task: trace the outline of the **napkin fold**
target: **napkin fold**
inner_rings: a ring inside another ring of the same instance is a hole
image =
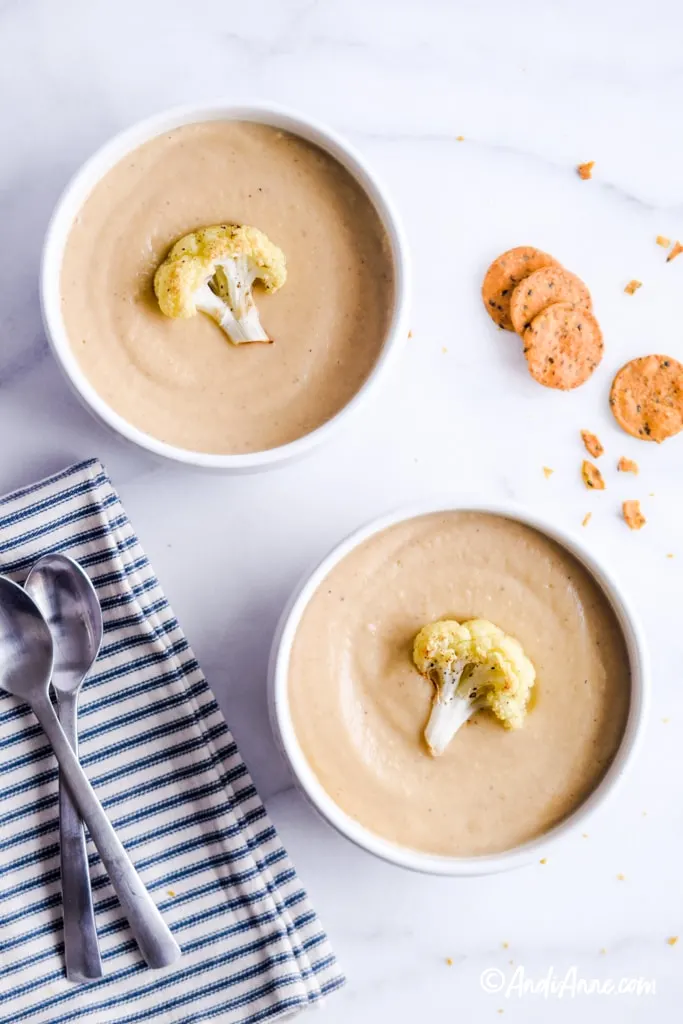
[[[102,606],[105,632],[100,656],[82,691],[79,730],[81,762],[129,853],[184,952],[178,964],[163,971],[150,971],[142,960],[94,846],[88,842],[92,887],[105,976],[91,986],[73,986],[64,975],[57,811],[57,770],[53,755],[29,708],[0,690],[0,1024],[188,1024],[267,1021],[315,1004],[344,981],[326,936],[260,800],[221,713],[101,463],[93,459],[0,499],[0,571],[22,583],[36,558],[49,551],[62,551],[77,559],[93,580]]]

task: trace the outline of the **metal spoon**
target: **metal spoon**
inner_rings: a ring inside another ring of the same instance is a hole
[[[54,657],[52,684],[56,694],[58,719],[74,752],[78,754],[77,735],[78,701],[81,685],[97,658],[103,634],[102,614],[96,592],[88,576],[75,561],[62,554],[47,554],[35,563],[24,585],[25,590],[35,601],[47,622],[53,639]],[[102,977],[103,972],[94,915],[84,828],[77,808],[60,773],[59,802],[60,830],[60,864],[63,912],[66,973],[69,981],[83,983]]]
[[[53,643],[50,630],[38,607],[24,589],[8,579],[0,576],[0,687],[27,702],[44,730],[57,758],[62,773],[106,869],[142,954],[151,968],[161,968],[176,962],[181,951],[118,838],[67,739],[48,696],[48,689],[53,667]]]

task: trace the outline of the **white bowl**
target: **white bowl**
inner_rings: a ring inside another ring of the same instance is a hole
[[[387,195],[361,157],[352,147],[329,129],[305,117],[271,105],[238,105],[221,103],[208,106],[187,106],[166,112],[143,121],[117,135],[96,152],[78,171],[59,200],[49,224],[43,250],[40,283],[41,306],[46,333],[57,360],[78,397],[97,418],[123,437],[157,455],[188,464],[231,472],[243,472],[272,466],[305,453],[323,441],[346,421],[348,417],[376,388],[408,334],[409,282],[408,249],[400,222]],[[307,435],[274,449],[247,454],[221,455],[191,451],[160,441],[127,422],[102,399],[80,368],[69,341],[61,312],[60,276],[64,250],[73,221],[93,188],[106,173],[130,152],[152,138],[179,126],[210,120],[244,120],[267,124],[290,132],[318,146],[330,154],[350,172],[371,200],[387,233],[394,265],[395,287],[393,309],[385,341],[372,372],[348,404],[330,420]]]
[[[580,826],[613,794],[635,756],[641,740],[645,722],[649,690],[646,648],[640,625],[612,573],[598,563],[577,538],[543,518],[506,503],[483,503],[467,499],[456,499],[422,504],[395,512],[365,526],[340,543],[317,567],[294,593],[283,614],[272,647],[269,668],[269,708],[274,733],[301,789],[320,814],[343,835],[360,847],[393,864],[425,873],[458,876],[484,875],[521,866],[547,854],[552,847]],[[355,548],[371,536],[405,520],[430,513],[453,510],[479,511],[506,517],[530,526],[554,541],[574,556],[591,574],[610,601],[624,634],[631,669],[631,701],[625,732],[615,758],[600,783],[582,804],[563,821],[541,836],[511,850],[495,854],[470,857],[447,857],[425,853],[392,843],[373,833],[343,811],[324,789],[307,761],[296,736],[288,700],[288,670],[293,641],[303,613],[314,592],[332,569]]]

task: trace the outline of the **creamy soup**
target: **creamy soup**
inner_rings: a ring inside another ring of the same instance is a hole
[[[295,731],[308,762],[327,792],[342,809],[376,834],[401,845],[436,854],[462,856],[501,852],[540,835],[576,808],[598,784],[614,756],[624,732],[630,700],[630,673],[624,638],[612,608],[596,582],[572,556],[538,532],[513,521],[480,513],[452,512],[419,517],[393,527],[369,539],[336,566],[312,596],[297,631],[290,662],[288,688]],[[422,625],[439,618],[488,618],[520,641],[538,672],[535,693],[523,729],[509,732],[486,711],[478,714],[458,732],[441,758],[431,758],[422,739],[433,696],[433,686],[418,674],[412,662],[412,641]]]
[[[128,422],[161,440],[183,448],[210,453],[242,453],[270,449],[299,438],[325,423],[345,406],[370,375],[386,336],[394,294],[393,266],[387,238],[373,205],[349,173],[333,158],[299,138],[267,126],[241,122],[221,121],[183,126],[151,140],[122,160],[97,184],[75,220],[66,245],[61,278],[63,316],[72,347],[83,370],[101,397]],[[256,286],[254,292],[263,325],[275,343],[232,346],[216,323],[201,312],[191,319],[173,320],[161,314],[153,290],[154,271],[180,236],[200,227],[227,222],[255,225],[286,253],[288,280],[280,292],[268,296]]]

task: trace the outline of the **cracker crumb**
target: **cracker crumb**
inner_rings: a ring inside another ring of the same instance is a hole
[[[587,833],[582,833],[582,837],[584,838],[588,838],[589,836],[589,834]]]
[[[607,949],[604,947],[602,947],[599,951],[601,955],[606,955],[607,953]]]
[[[460,135],[456,137],[456,141],[460,142],[464,141],[464,136]]]
[[[590,521],[592,517],[592,513],[588,512],[584,517],[582,521],[582,527],[586,527]]]
[[[544,858],[540,859],[539,863],[543,865],[547,864],[547,858]]]
[[[636,462],[625,457],[621,457],[617,464],[617,470],[623,472],[629,472],[638,475],[639,471],[639,467]]]
[[[449,966],[453,966],[453,959],[449,957],[448,956],[445,960],[446,965]]]
[[[443,354],[449,353],[448,352],[448,348],[444,346],[441,350]]]
[[[593,458],[597,458],[604,454],[604,448],[598,437],[594,434],[586,430],[581,430],[581,437],[587,451]]]
[[[554,472],[555,471],[551,468],[543,465],[542,470],[543,468],[543,473],[546,478],[547,479],[551,477]]]
[[[507,949],[509,948],[509,942],[507,941],[503,941],[502,944],[502,948]]]
[[[176,895],[176,893],[174,890],[170,889],[168,889],[167,892],[168,896],[173,897],[177,896]]]
[[[409,330],[408,334],[408,338],[409,340],[412,339],[413,335],[413,334],[412,330]]]
[[[664,717],[663,719],[662,717],[662,723],[664,724],[668,724],[670,720],[668,717]]]
[[[643,818],[644,817],[648,815],[648,813],[647,811],[643,811],[642,814]]]
[[[678,943],[679,937],[679,936],[675,935],[677,936],[672,936],[666,939],[667,943],[667,944],[673,947],[674,946]]]
[[[622,873],[620,873],[616,875],[618,881],[625,881],[625,875]]]
[[[674,554],[673,553],[669,553],[666,555],[667,559],[672,559],[674,558]]]
[[[625,286],[624,290],[627,294],[632,295],[640,288],[642,287],[642,282],[635,279],[633,279]]]
[[[667,257],[667,262],[669,262],[676,258],[679,254],[683,252],[683,245],[678,241],[676,241],[673,246]]]
[[[622,507],[624,520],[631,530],[639,530],[645,525],[647,520],[642,513],[640,507],[640,502],[637,500],[624,501]]]
[[[666,236],[658,235],[656,238],[656,244],[660,246],[665,248],[669,248],[671,244],[671,240]]]
[[[605,490],[605,482],[598,468],[586,459],[582,462],[581,472],[582,478],[585,485],[588,489],[601,490]]]
[[[579,164],[577,167],[577,173],[582,180],[588,180],[592,178],[592,172],[595,165],[595,161],[589,161]]]

